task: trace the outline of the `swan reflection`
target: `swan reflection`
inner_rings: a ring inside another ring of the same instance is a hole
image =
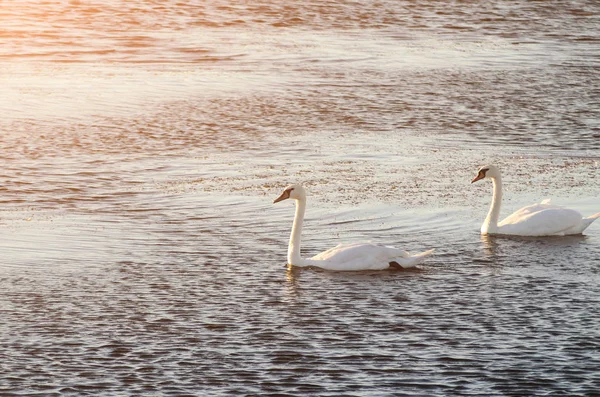
[[[541,248],[547,253],[555,249],[564,250],[564,248],[577,247],[588,239],[585,235],[579,234],[580,235],[558,236],[534,237],[524,236],[480,235],[483,251],[488,258],[492,259],[496,259],[501,248],[515,249],[517,250],[525,244],[527,245],[528,249],[534,248]]]
[[[298,284],[300,277],[301,271],[302,270],[287,263],[286,268],[286,277],[287,285],[286,291],[289,295],[294,296],[299,296],[299,284]]]
[[[486,256],[495,257],[498,244],[496,236],[489,235],[485,234],[487,235],[481,235],[481,240],[484,252]]]

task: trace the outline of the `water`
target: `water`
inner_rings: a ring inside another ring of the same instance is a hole
[[[1,159],[0,372],[0,392],[4,395],[484,395],[595,395],[600,388],[600,225],[594,223],[582,237],[530,239],[482,238],[478,231],[491,199],[491,185],[469,183],[480,165],[493,162],[502,168],[506,187],[502,215],[547,197],[589,215],[599,211],[600,87],[599,5],[595,2],[404,2],[302,1],[289,4],[265,0],[257,2],[147,2],[89,1],[3,2],[0,8]],[[294,210],[290,203],[270,204],[284,186],[301,181],[310,191],[302,254],[309,257],[342,241],[376,241],[415,251],[436,248],[436,254],[415,271],[339,273],[285,267],[286,248]]]

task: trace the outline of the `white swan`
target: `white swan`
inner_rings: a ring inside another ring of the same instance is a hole
[[[470,183],[486,178],[492,180],[493,186],[493,197],[490,209],[481,229],[481,234],[492,234],[526,236],[560,236],[581,234],[596,218],[600,217],[600,213],[585,218],[577,211],[550,204],[550,200],[545,200],[540,203],[524,207],[514,213],[498,223],[502,197],[502,183],[500,170],[495,165],[487,165],[480,168],[477,175]]]
[[[306,205],[306,191],[302,186],[295,184],[287,187],[279,197],[274,200],[275,203],[288,199],[296,200],[296,210],[288,250],[288,264],[299,267],[316,266],[327,270],[342,271],[380,270],[399,265],[403,268],[413,267],[421,262],[435,250],[433,249],[417,254],[412,255],[405,251],[392,247],[382,246],[369,243],[342,244],[316,255],[310,259],[303,259],[300,255],[300,247],[301,235]]]

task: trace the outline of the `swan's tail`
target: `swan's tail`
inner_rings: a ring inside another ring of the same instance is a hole
[[[423,262],[425,258],[431,255],[436,249],[432,249],[427,251],[405,257],[401,257],[395,258],[394,262],[395,262],[403,268],[410,268],[415,266]]]
[[[588,227],[598,218],[600,218],[600,212],[595,214],[588,217],[582,219],[579,225],[573,227],[565,232],[565,235],[574,235],[583,233],[584,230]]]
[[[584,230],[592,223],[598,218],[600,218],[600,212],[583,219],[582,222],[585,226],[582,230],[582,231]]]

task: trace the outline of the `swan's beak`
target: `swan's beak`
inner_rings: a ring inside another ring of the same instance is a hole
[[[476,177],[472,179],[471,183],[473,183],[477,181],[485,178],[485,173],[484,173],[480,171]]]
[[[273,201],[273,203],[277,203],[284,200],[288,199],[290,196],[290,192],[289,190],[285,190],[282,194]]]

